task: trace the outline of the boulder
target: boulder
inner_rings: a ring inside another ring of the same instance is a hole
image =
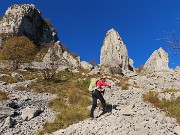
[[[174,129],[174,132],[178,135],[180,135],[180,126],[176,126]]]
[[[6,127],[12,127],[14,122],[13,121],[11,118],[11,114],[12,116],[14,114],[14,110],[8,107],[0,107],[0,111],[1,109],[0,114],[0,129]]]
[[[23,75],[15,72],[14,72],[10,74],[12,75],[11,76],[15,78],[23,78]]]
[[[28,106],[21,111],[22,115],[21,114],[22,119],[28,121],[37,116],[42,112],[42,110],[37,108],[38,107],[30,107]]]
[[[14,125],[16,121],[9,116],[7,118],[6,117],[2,126],[2,128],[9,127],[7,128],[12,128]],[[0,127],[1,127],[1,126],[0,125]]]
[[[6,116],[7,117],[13,114],[14,112],[14,110],[12,108],[8,107],[0,107],[0,111],[1,109],[0,113],[0,117],[3,116],[1,117]]]

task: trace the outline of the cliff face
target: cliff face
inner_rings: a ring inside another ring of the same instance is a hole
[[[69,52],[63,49],[63,47],[58,39],[56,31],[48,21],[48,20],[45,21],[41,16],[41,14],[39,10],[32,4],[28,4],[18,5],[16,4],[8,8],[0,22],[0,47],[9,37],[16,36],[25,36],[34,41],[34,42],[37,46],[41,45],[45,45],[50,44],[54,47],[50,47],[47,53],[44,57],[42,61],[43,62],[33,62],[24,67],[36,68],[38,69],[51,68],[51,65],[54,65],[56,68],[61,69],[61,67],[65,67],[69,68],[74,67],[79,67],[81,66],[80,61],[80,57],[73,57],[73,55]]]
[[[154,51],[150,57],[146,62],[144,66],[144,68],[145,70],[150,72],[157,71],[169,70],[168,63],[169,62],[168,57],[168,53],[166,52],[161,48],[158,48],[160,49]]]
[[[52,48],[49,49],[47,54],[45,56],[43,60],[43,62],[50,66],[51,64],[55,62],[55,64],[58,68],[60,71],[62,66],[62,68],[66,67],[68,68],[71,67],[80,67],[80,57],[75,57],[77,58],[73,57],[73,55],[72,54],[68,52],[63,50],[62,47],[62,46],[59,41],[57,41]]]
[[[133,60],[129,58],[127,49],[120,36],[118,33],[118,32],[113,29],[111,29],[106,33],[106,37],[105,38],[101,49],[100,64],[102,66],[108,68],[118,68],[122,70],[123,71],[133,71]]]
[[[17,5],[16,4],[8,8],[0,22],[0,32],[1,40],[5,41],[8,37],[16,35],[19,36],[26,36],[30,39],[34,41],[37,45],[44,43],[56,42],[58,39],[57,35],[56,30],[41,17],[41,13],[40,12],[33,4],[29,4]]]

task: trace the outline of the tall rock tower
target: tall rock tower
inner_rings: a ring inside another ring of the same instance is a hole
[[[150,57],[146,62],[144,66],[144,69],[147,71],[151,71],[149,72],[156,71],[160,71],[167,70],[169,69],[168,64],[168,60],[169,62],[168,57],[168,53],[166,52],[161,48],[158,48],[160,49],[154,51]]]
[[[128,54],[127,49],[120,36],[117,31],[113,30],[115,29],[110,29],[106,34],[106,36],[103,43],[101,50],[100,61],[100,66],[105,68],[106,70],[104,71],[108,72],[112,72],[109,70],[114,69],[117,71],[117,70],[121,70],[123,72],[129,71],[133,71],[134,69],[133,64],[133,60],[128,57]]]

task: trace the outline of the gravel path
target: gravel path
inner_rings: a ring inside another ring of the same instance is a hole
[[[113,110],[111,106],[110,108],[109,106],[109,112],[93,120],[87,119],[83,121],[76,124],[74,124],[70,126],[66,129],[62,129],[53,133],[53,135],[176,135],[180,134],[180,128],[177,124],[175,119],[167,117],[165,117],[165,113],[160,110],[153,107],[148,103],[143,103],[142,98],[143,90],[138,88],[134,88],[130,90],[125,90],[123,91],[116,87],[114,91],[113,89],[113,96],[110,91],[107,91],[105,96],[108,103],[113,103],[114,105]]]

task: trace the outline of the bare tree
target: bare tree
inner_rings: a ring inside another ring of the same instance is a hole
[[[50,63],[49,63],[45,65],[45,69],[43,70],[42,71],[43,78],[48,81],[54,81],[55,80],[55,76],[57,68],[56,61],[58,58],[57,54],[56,56],[55,48],[53,46],[55,45],[52,45],[51,52],[52,50],[50,57]]]
[[[180,16],[176,18],[177,22],[176,21],[177,25],[176,29],[171,31],[171,32],[164,31],[164,35],[163,38],[158,39],[156,40],[161,40],[165,41],[168,46],[169,46],[168,50],[169,58],[171,62],[171,64],[173,64],[175,66],[179,66],[180,62],[179,60],[180,56]]]
[[[172,49],[174,56],[180,55],[180,38],[177,33],[173,32],[171,33],[166,33],[166,38],[167,42],[170,47],[170,49]]]
[[[180,15],[177,19],[177,22],[179,26],[178,27],[179,28],[175,29],[177,30],[172,32],[166,33],[165,39],[168,44],[169,45],[171,50],[173,51],[171,51],[173,54],[173,56],[177,56],[180,57],[180,25],[179,25],[180,19]]]

